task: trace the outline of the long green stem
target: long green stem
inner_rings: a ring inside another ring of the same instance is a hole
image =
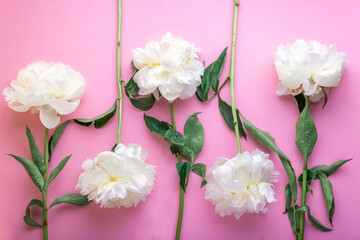
[[[43,234],[43,238],[44,240],[48,240],[48,229],[47,210],[48,212],[47,205],[47,189],[46,187],[43,191],[42,196],[43,207],[42,212],[42,222]],[[48,142],[48,128],[45,128],[44,150],[45,173],[43,178],[44,184],[45,187],[47,183],[48,173],[49,155]]]
[[[175,239],[178,240],[180,239],[181,230],[183,214],[184,202],[184,191],[182,187],[180,185],[179,188],[179,204],[178,217],[176,233]],[[174,110],[173,103],[170,103],[170,110],[172,126],[176,131],[176,126]],[[180,154],[176,154],[177,159],[180,164],[182,162],[182,158]]]
[[[238,151],[240,153],[242,152],[241,148],[240,137],[237,118],[237,109],[235,104],[234,83],[234,74],[235,54],[236,42],[237,22],[238,10],[239,2],[238,0],[234,0],[234,4],[233,23],[232,40],[231,57],[230,70],[230,74],[229,79],[230,77],[231,98],[231,102],[232,112],[235,130],[237,143]]]
[[[119,94],[119,98],[118,117],[118,125],[117,140],[117,144],[119,144],[121,140],[121,134],[122,118],[123,98],[123,87],[121,73],[121,20],[122,16],[121,5],[121,0],[118,0],[118,26],[117,45],[117,79]]]

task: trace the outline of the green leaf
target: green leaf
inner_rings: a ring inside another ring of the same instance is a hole
[[[340,160],[334,163],[329,166],[325,165],[319,165],[312,168],[311,167],[311,171],[313,171],[316,176],[314,177],[317,179],[319,179],[318,174],[320,172],[324,173],[326,176],[330,176],[331,175],[338,169],[343,165],[353,159],[348,159],[346,160]]]
[[[74,119],[75,122],[81,125],[86,126],[90,126],[94,121],[94,125],[97,129],[102,127],[114,117],[116,113],[117,103],[117,102],[119,99],[120,98],[116,98],[115,102],[111,108],[104,113],[98,116],[91,119],[86,119],[82,118]]]
[[[177,171],[180,179],[180,185],[183,189],[185,192],[185,187],[186,180],[189,176],[191,169],[191,162],[185,161],[187,162],[181,162],[176,164]]]
[[[287,184],[285,188],[286,205],[285,212],[284,210],[283,214],[289,211],[287,210],[290,209],[291,205],[291,197],[290,184]]]
[[[57,198],[53,201],[48,209],[52,208],[52,207],[61,203],[66,203],[79,206],[84,206],[88,205],[91,201],[88,201],[87,196],[83,196],[85,195],[70,193],[72,194],[66,194],[62,196]]]
[[[332,226],[332,219],[335,209],[335,205],[333,193],[332,185],[325,174],[321,172],[319,172],[318,175],[320,179],[323,194],[326,205],[328,217],[331,224]]]
[[[288,210],[288,218],[290,222],[293,231],[296,235],[299,232],[300,228],[300,217],[301,213],[296,210],[300,208],[299,207],[298,205],[295,205],[295,207],[291,207]],[[294,216],[295,213],[295,218]],[[295,211],[294,209],[295,208]]]
[[[33,206],[37,206],[41,208],[41,209],[43,208],[43,204],[40,200],[36,199],[32,199],[29,204],[28,204],[26,208],[26,212],[25,215],[23,219],[26,224],[32,227],[42,227],[42,225],[38,223],[34,220],[31,218],[31,214],[30,207]]]
[[[117,142],[112,148],[112,149],[109,151],[114,152],[117,146]]]
[[[18,156],[11,154],[7,154],[10,156],[11,156],[23,165],[23,166],[34,183],[39,189],[41,193],[43,191],[44,184],[42,176],[39,170],[33,162],[28,159]]]
[[[132,77],[125,86],[125,92],[128,97],[129,97],[132,104],[132,105],[138,109],[145,111],[146,111],[150,110],[153,106],[155,102],[156,99],[155,98],[152,94],[146,97],[137,97],[135,96],[139,96],[139,88],[135,82],[134,83],[133,77]]]
[[[221,99],[220,95],[218,95],[218,104],[220,112],[223,117],[223,118],[231,130],[235,131],[234,119],[232,113],[232,109],[231,105],[230,105]],[[244,137],[246,140],[246,134],[244,130],[243,125],[240,118],[238,110],[237,111],[237,123],[239,131],[240,136]]]
[[[263,146],[277,153],[289,179],[290,189],[291,191],[292,201],[295,202],[297,198],[297,190],[296,175],[294,170],[291,165],[291,163],[287,156],[279,149],[275,143],[274,138],[267,132],[261,130],[254,125],[250,122],[244,117],[242,115],[245,129],[254,137],[254,139],[257,141]]]
[[[307,96],[306,103],[306,104],[297,121],[296,126],[296,138],[295,142],[297,147],[305,158],[307,159],[311,154],[313,150],[315,144],[317,140],[317,134],[315,125],[312,118],[310,114],[309,107],[308,97]]]
[[[54,133],[50,139],[49,142],[49,159],[50,159],[55,148],[66,127],[70,121],[71,120],[68,120],[64,122],[55,129]]]
[[[308,183],[306,186],[306,191],[310,193],[311,194],[313,194],[313,191],[310,185]]]
[[[138,70],[135,66],[132,60],[131,65],[131,66],[133,73],[134,76],[138,71]]]
[[[172,128],[170,124],[166,122],[162,121],[160,121],[152,117],[148,116],[145,114],[144,113],[144,118],[146,125],[150,131],[162,136],[164,136],[167,131],[171,128]]]
[[[61,171],[64,167],[70,158],[72,156],[70,155],[66,157],[65,157],[51,173],[48,180],[46,185],[45,187],[46,189],[49,185]]]
[[[194,162],[194,160],[201,151],[203,147],[204,143],[204,129],[202,125],[197,116],[200,113],[193,113],[187,120],[184,127],[184,132],[185,138],[184,147],[182,152],[187,158],[191,160],[191,162]]]
[[[28,140],[31,154],[32,158],[33,161],[39,170],[42,176],[44,175],[45,169],[45,165],[43,157],[40,152],[37,146],[34,138],[29,128],[26,125],[26,133]]]
[[[325,92],[324,88],[322,88],[322,91],[324,95],[324,102],[322,108],[323,110],[326,105],[328,101],[328,97],[326,91]]]
[[[199,163],[194,164],[191,168],[191,172],[192,170],[193,172],[201,177],[202,177],[202,179],[201,188],[207,184],[206,179],[205,181],[206,174],[206,170],[207,166],[205,164]]]
[[[170,143],[170,149],[173,155],[174,154],[180,153],[183,151],[184,145],[185,140],[181,133],[177,132],[176,130],[171,127],[171,128],[168,129],[164,135],[164,139]]]
[[[196,93],[197,96],[200,101],[205,102],[209,100],[208,95],[211,87],[216,94],[218,91],[219,82],[219,78],[222,72],[225,63],[227,51],[227,46],[222,52],[216,61],[212,63],[207,67],[205,68],[203,78],[202,76],[202,81],[200,86],[198,86]]]
[[[305,106],[305,99],[304,95],[300,93],[300,94],[294,96],[295,101],[296,101],[299,112],[300,113],[302,112]]]
[[[316,175],[315,174],[312,170],[313,169],[307,169],[307,183],[311,183],[311,181],[315,179]],[[299,184],[302,185],[303,178],[303,174],[301,174],[298,178]]]
[[[332,231],[332,229],[330,229],[324,226],[321,222],[311,215],[310,208],[306,205],[304,206],[302,206],[295,211],[300,212],[306,212],[308,216],[309,221],[311,222],[313,226],[314,226],[318,229],[322,231]]]

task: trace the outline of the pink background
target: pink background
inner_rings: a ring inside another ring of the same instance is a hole
[[[280,43],[292,42],[297,38],[314,39],[326,44],[334,43],[346,54],[349,61],[339,87],[330,91],[328,104],[323,111],[320,103],[311,105],[311,112],[316,123],[319,137],[314,151],[309,160],[309,167],[321,164],[329,164],[340,159],[355,158],[330,178],[335,194],[336,209],[333,221],[335,230],[325,234],[306,223],[306,239],[360,239],[360,229],[358,225],[360,189],[358,185],[360,128],[359,94],[360,82],[360,59],[359,2],[355,0],[276,0],[272,1],[254,0],[242,0],[239,10],[236,74],[237,106],[253,123],[270,132],[275,138],[279,147],[289,156],[296,171],[300,173],[302,162],[301,157],[294,143],[295,135],[295,122],[298,115],[295,103],[291,97],[277,97],[275,92],[278,81],[274,67],[272,54]],[[20,69],[35,60],[59,61],[69,64],[86,78],[87,86],[86,92],[77,111],[67,118],[92,117],[105,111],[111,106],[117,95],[116,74],[116,43],[117,1],[73,0],[52,1],[46,0],[0,0],[0,89],[6,88]],[[97,240],[102,239],[174,239],[178,205],[178,178],[175,168],[175,158],[170,154],[166,141],[148,131],[142,117],[144,113],[130,106],[129,100],[125,98],[122,143],[138,143],[149,151],[147,162],[156,166],[158,173],[153,191],[145,203],[141,203],[137,208],[101,209],[93,203],[86,207],[77,207],[64,204],[53,208],[49,214],[49,239]],[[233,1],[159,0],[155,1],[135,0],[123,0],[122,73],[127,82],[131,76],[131,50],[137,47],[144,47],[149,40],[159,40],[166,31],[186,39],[202,49],[201,59],[209,63],[215,60],[221,51],[231,43]],[[41,196],[19,163],[4,154],[9,153],[30,157],[25,131],[26,123],[31,129],[39,145],[43,146],[43,128],[35,114],[13,112],[2,99],[0,103],[0,157],[0,182],[1,186],[0,209],[0,240],[41,239],[41,230],[28,227],[22,220],[26,206],[30,200]],[[270,153],[276,168],[282,174],[275,185],[278,202],[272,204],[267,215],[246,214],[237,220],[232,216],[222,218],[214,212],[214,208],[209,201],[204,199],[204,189],[200,189],[200,178],[192,174],[185,200],[182,239],[293,239],[287,216],[282,214],[285,205],[284,187],[288,180],[276,154]],[[101,130],[70,124],[56,148],[50,166],[51,170],[65,155],[73,154],[67,166],[49,188],[49,202],[61,195],[73,192],[84,160],[112,147],[116,140],[117,120],[113,120]],[[233,157],[236,153],[236,143],[234,133],[229,130],[218,111],[216,99],[204,105],[193,98],[184,101],[176,101],[175,106],[177,125],[182,127],[190,113],[199,111],[203,112],[199,117],[205,128],[205,145],[197,161],[211,166],[218,156]],[[316,217],[329,227],[319,181],[315,181],[312,185],[314,196],[308,195],[308,204]],[[162,98],[148,114],[170,122],[168,104]],[[250,151],[259,146],[250,139],[243,142],[243,149]],[[230,50],[221,80],[225,79],[229,71]],[[221,92],[224,99],[229,100],[229,90],[228,86]],[[34,217],[40,220],[40,211],[34,211]]]

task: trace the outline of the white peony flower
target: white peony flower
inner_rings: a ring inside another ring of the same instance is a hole
[[[201,75],[203,75],[204,69],[203,63],[198,60],[198,55],[197,54],[200,50],[188,42],[180,38],[175,38],[169,32],[166,35],[162,37],[161,42],[151,41],[146,45],[145,49],[137,48],[133,51],[133,62],[138,71],[133,78],[139,88],[139,94],[144,95],[153,94],[158,99],[162,96],[166,98],[169,102],[173,102],[176,98],[185,99],[194,95],[197,87],[201,84]]]
[[[33,113],[39,113],[42,124],[49,129],[56,127],[60,121],[60,115],[66,115],[75,111],[85,90],[86,85],[82,76],[79,72],[74,71],[70,66],[58,63],[39,61],[30,64],[26,67],[20,70],[16,79],[11,82],[10,87],[5,88],[2,93],[4,95],[9,107],[18,112],[25,112],[29,110]]]
[[[321,99],[324,95],[322,89],[328,92],[328,88],[338,86],[345,66],[348,62],[345,53],[341,52],[336,52],[337,47],[333,45],[327,46],[323,45],[316,41],[312,41],[306,42],[302,39],[298,39],[294,43],[287,46],[280,45],[274,55],[274,60],[276,69],[280,82],[277,89],[277,95],[286,95],[290,94],[295,95],[302,93],[310,97],[310,100],[315,102]]]
[[[142,149],[141,145],[133,144],[126,145],[120,144],[116,147],[115,152],[106,151],[99,154],[94,160],[88,159],[81,165],[84,171],[79,177],[76,189],[80,189],[81,195],[87,195],[89,200],[93,200],[102,207],[108,208],[121,207],[128,207],[135,206],[141,201],[145,201],[145,197],[152,191],[156,174],[155,167],[145,163],[148,152]]]
[[[266,213],[268,210],[268,204],[276,201],[275,197],[274,186],[270,183],[277,181],[279,173],[273,170],[274,166],[273,162],[268,159],[269,155],[257,149],[251,153],[247,152],[239,154],[233,158],[229,159],[222,157],[217,159],[213,167],[209,169],[206,175],[206,181],[208,182],[206,186],[205,198],[210,199],[215,207],[215,212],[219,213],[222,217],[233,214],[238,220],[243,213],[257,213],[261,212]]]

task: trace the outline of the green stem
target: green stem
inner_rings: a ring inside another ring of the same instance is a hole
[[[42,222],[43,234],[43,238],[44,240],[48,240],[48,229],[47,210],[48,212],[47,205],[47,188],[45,187],[42,193],[42,200],[43,204],[42,215]],[[47,182],[48,174],[49,154],[48,137],[49,139],[48,132],[48,128],[45,128],[45,132],[44,149],[44,157],[45,167],[45,171],[43,179],[44,183],[44,186],[46,186]]]
[[[305,206],[306,204],[306,199],[307,189],[306,191],[307,185],[307,159],[305,156],[303,159],[303,174],[302,189],[302,193],[301,206]],[[299,239],[302,240],[303,240],[304,236],[305,215],[305,212],[301,212],[300,219],[300,228]]]
[[[234,72],[235,56],[236,40],[237,24],[238,8],[239,4],[238,0],[235,0],[234,3],[233,23],[232,40],[231,57],[230,70],[230,74],[229,79],[230,77],[231,98],[231,102],[232,112],[235,130],[237,143],[238,151],[240,153],[242,152],[241,148],[240,137],[237,118],[237,109],[235,103],[234,82]]]
[[[301,206],[305,206],[306,204],[307,185],[307,158],[305,155],[303,158],[303,176],[302,187],[302,191]],[[301,212],[300,219],[300,227],[299,240],[303,240],[304,236],[305,217],[305,212]],[[308,106],[309,104],[309,97],[307,96],[305,96],[305,105]]]
[[[121,140],[121,134],[122,118],[123,98],[123,87],[121,73],[121,20],[122,16],[121,7],[121,0],[118,0],[118,26],[117,45],[117,79],[119,94],[119,98],[118,117],[118,125],[117,140],[117,144],[119,144]]]
[[[178,240],[180,239],[181,230],[183,214],[184,202],[184,191],[182,187],[180,185],[179,188],[179,204],[178,217],[176,233],[175,239]],[[176,131],[176,129],[175,117],[173,103],[170,103],[170,110],[172,126]],[[182,158],[180,154],[176,154],[177,159],[180,164],[182,162]]]

